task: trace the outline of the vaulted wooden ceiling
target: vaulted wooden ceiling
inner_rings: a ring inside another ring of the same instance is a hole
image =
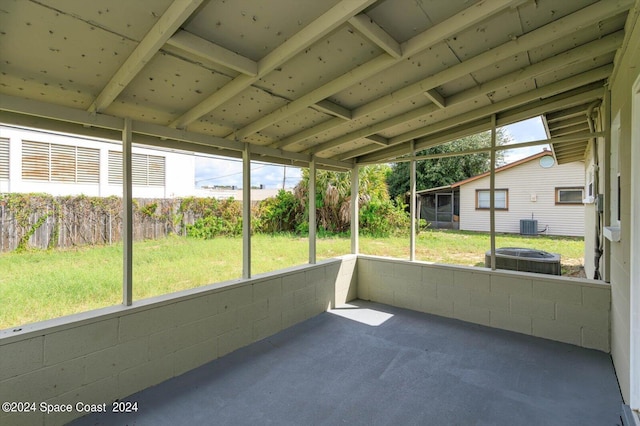
[[[412,144],[421,149],[490,128],[492,114],[501,125],[544,114],[551,136],[563,137],[554,146],[559,162],[579,159],[585,145],[563,156],[561,144],[585,143],[591,131],[585,125],[588,108],[604,96],[606,83],[616,72],[616,52],[625,42],[625,22],[637,19],[637,3],[632,0],[268,0],[4,0],[0,5],[0,121],[110,137],[122,128],[122,118],[132,118],[135,142],[237,156],[248,145],[255,159],[304,165],[313,157],[321,167],[350,168],[355,163],[387,161],[411,152]]]

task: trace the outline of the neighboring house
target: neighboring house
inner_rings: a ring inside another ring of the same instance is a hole
[[[55,195],[122,196],[122,148],[120,143],[103,140],[88,139],[54,133],[0,126],[0,193],[19,193],[42,192]],[[135,146],[132,148],[133,186],[133,198],[168,198],[195,195],[195,160],[193,155]]]
[[[584,163],[579,161],[558,165],[550,151],[544,151],[501,167],[495,170],[495,232],[575,236],[584,236]],[[490,202],[490,177],[488,172],[447,186],[420,191],[421,218],[433,223],[435,227],[444,227],[456,229],[488,232],[490,228],[489,206]]]
[[[418,198],[418,203],[417,210],[420,214],[420,218],[426,220],[432,228],[443,229],[459,229],[460,190],[458,184],[453,184],[420,191],[416,191]]]

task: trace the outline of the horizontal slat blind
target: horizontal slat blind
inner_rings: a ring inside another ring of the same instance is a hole
[[[78,147],[77,150],[77,183],[99,183],[100,173],[100,153],[99,149]]]
[[[0,139],[0,179],[4,179],[9,180],[9,139]]]
[[[157,156],[133,153],[132,156],[132,184],[140,186],[165,186],[165,158],[161,156]],[[122,152],[109,151],[109,184],[122,184]]]
[[[22,178],[25,180],[40,180],[49,181],[49,146],[45,143],[27,141],[23,141],[22,146]]]
[[[109,184],[122,184],[123,172],[122,153],[115,151],[109,151],[108,156],[108,180]]]
[[[148,185],[153,186],[165,186],[165,159],[164,157],[149,155],[148,158]]]
[[[134,153],[132,156],[132,184],[137,185],[148,186],[147,170],[148,172],[147,161],[147,157],[149,156]]]
[[[76,154],[75,146],[71,146],[54,144],[50,144],[50,162],[51,168],[50,173],[52,182],[75,182],[76,162]]]

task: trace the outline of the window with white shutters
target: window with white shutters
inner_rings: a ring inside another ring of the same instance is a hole
[[[37,180],[53,182],[84,183],[99,183],[99,172],[100,162],[98,149],[78,147],[69,145],[54,144],[41,142],[23,141],[22,146],[22,179],[27,180]]]
[[[9,179],[9,139],[0,139],[0,179],[7,180]]]
[[[49,181],[49,143],[44,143],[27,141],[23,141],[22,146],[22,178],[25,180],[36,180]]]
[[[165,186],[165,157],[151,155],[132,153],[132,184],[139,186]],[[123,174],[122,153],[115,151],[109,151],[109,184],[122,184]]]
[[[76,178],[78,183],[93,183],[98,184],[100,177],[100,151],[96,149],[77,147],[77,157],[78,159],[76,167]]]

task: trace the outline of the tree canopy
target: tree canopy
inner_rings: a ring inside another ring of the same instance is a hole
[[[416,162],[416,190],[422,190],[451,184],[485,172],[490,169],[490,156],[489,151],[475,154],[420,160]],[[490,131],[469,136],[441,145],[436,146],[416,153],[418,155],[430,155],[447,153],[490,147]],[[392,164],[387,180],[390,198],[394,199],[399,196],[403,197],[410,189],[410,162],[405,162]],[[496,137],[497,146],[509,142],[508,134],[499,128]],[[502,151],[498,151],[496,156],[497,166],[503,162]]]
[[[349,229],[350,219],[351,191],[351,172],[339,172],[323,170],[317,170],[316,175],[316,202],[318,223],[321,229],[331,232],[344,232]],[[385,202],[389,200],[386,179],[391,170],[388,165],[375,165],[359,168],[359,207],[369,203],[373,200]],[[305,207],[308,192],[309,178],[309,169],[302,169],[302,181],[295,187],[295,195]]]

